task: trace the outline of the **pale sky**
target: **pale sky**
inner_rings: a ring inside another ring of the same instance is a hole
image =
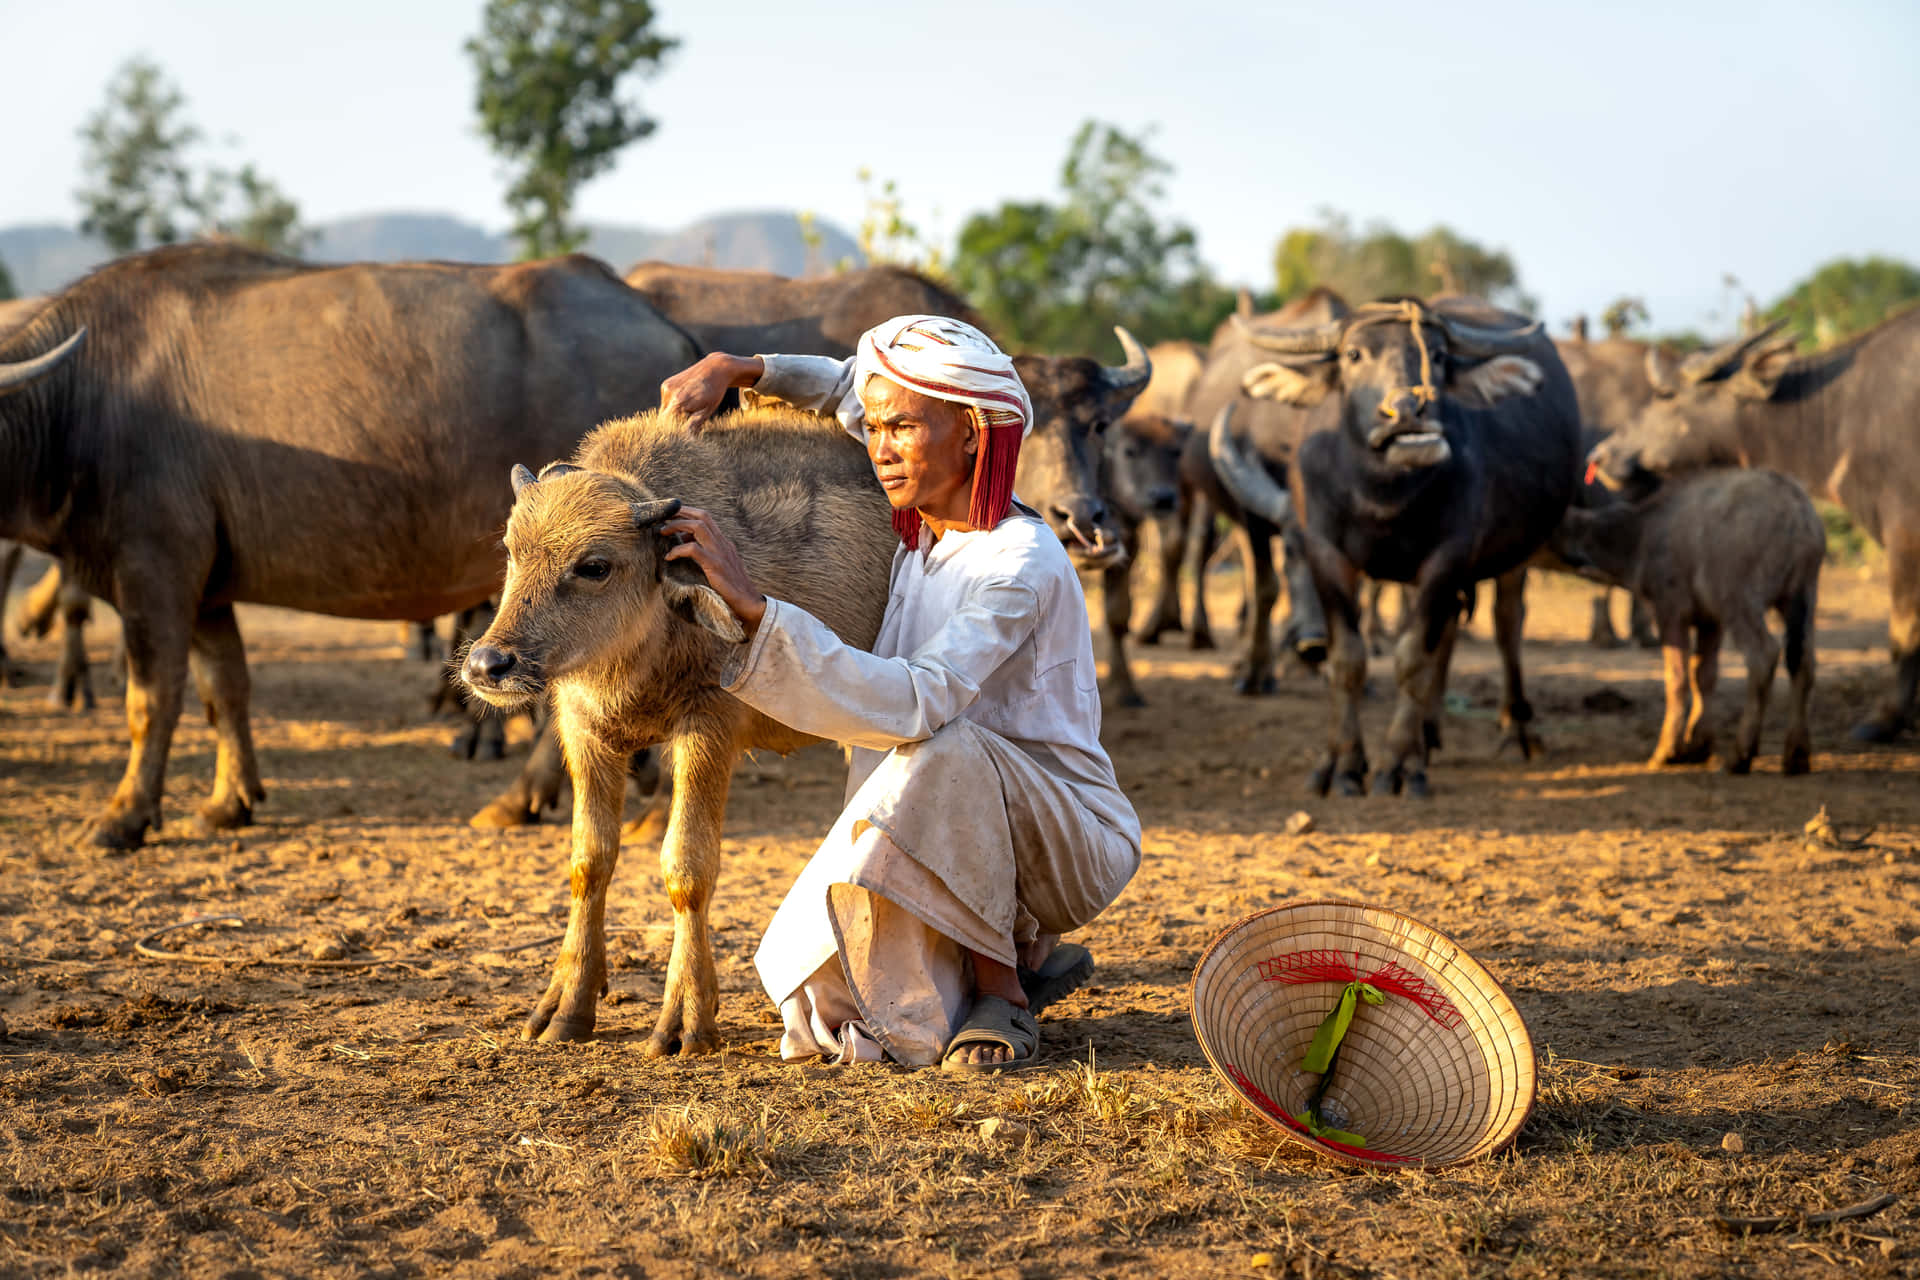
[[[1081,5],[986,0],[940,5],[658,0],[659,29],[684,41],[640,94],[660,128],[581,194],[581,216],[669,231],[712,212],[770,208],[809,209],[853,231],[864,209],[857,170],[896,179],[910,215],[952,237],[967,214],[1009,199],[1052,198],[1067,140],[1084,117],[1155,130],[1155,147],[1176,166],[1163,211],[1196,227],[1204,257],[1226,281],[1269,285],[1273,241],[1326,206],[1415,233],[1438,221],[1511,252],[1550,322],[1629,292],[1648,298],[1658,327],[1715,327],[1729,271],[1765,303],[1829,257],[1881,253],[1920,262],[1920,3],[1864,0],[1568,4],[1365,0],[1357,5],[1120,0]],[[80,126],[117,66],[135,53],[155,57],[186,93],[190,117],[281,184],[311,221],[374,211],[443,211],[501,229],[503,176],[477,133],[463,40],[478,30],[479,0],[349,0],[297,5],[228,0],[0,0],[0,116],[10,127],[0,174],[0,224],[76,221]]]

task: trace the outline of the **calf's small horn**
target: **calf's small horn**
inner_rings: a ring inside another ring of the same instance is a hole
[[[1323,355],[1335,349],[1345,327],[1343,320],[1332,321],[1316,326],[1301,328],[1278,328],[1256,325],[1237,314],[1230,318],[1237,331],[1249,342],[1264,349],[1290,355]]]
[[[665,499],[635,503],[631,505],[632,518],[636,526],[643,529],[661,524],[675,516],[683,506],[679,499]]]
[[[534,475],[524,464],[515,464],[512,469],[510,475],[513,493],[517,498],[524,488],[537,482]]]
[[[1232,436],[1230,422],[1233,405],[1230,401],[1221,408],[1210,429],[1208,439],[1209,458],[1224,487],[1244,508],[1281,527],[1289,521],[1291,513],[1290,495],[1276,483],[1257,460],[1249,459]]]
[[[69,358],[85,340],[87,329],[83,326],[53,350],[28,360],[9,364],[0,364],[0,392],[23,386],[48,373]]]
[[[1114,331],[1127,357],[1127,363],[1122,366],[1103,366],[1103,373],[1107,388],[1112,391],[1133,391],[1144,388],[1151,376],[1151,361],[1144,347],[1124,327],[1116,326]]]

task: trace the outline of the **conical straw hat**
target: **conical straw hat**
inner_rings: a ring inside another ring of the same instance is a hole
[[[1493,1154],[1511,1143],[1531,1109],[1536,1085],[1533,1041],[1509,997],[1484,967],[1448,936],[1398,911],[1359,903],[1323,900],[1286,904],[1256,913],[1227,928],[1205,951],[1192,977],[1192,1018],[1200,1044],[1217,1073],[1242,1100],[1290,1138],[1339,1161],[1376,1168],[1438,1167]],[[1381,1005],[1359,1002],[1333,1065],[1319,1116],[1326,1125],[1364,1138],[1364,1146],[1313,1135],[1300,1119],[1322,1077],[1301,1066],[1316,1033],[1351,981],[1369,982],[1386,997]]]

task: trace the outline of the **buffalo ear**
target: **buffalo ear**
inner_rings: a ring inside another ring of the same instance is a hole
[[[513,494],[517,498],[525,487],[536,482],[534,474],[523,464],[515,464],[510,473]]]
[[[1662,397],[1674,397],[1679,389],[1678,370],[1678,360],[1664,344],[1647,347],[1644,358],[1645,373],[1656,395]]]
[[[637,528],[646,529],[659,525],[670,519],[678,513],[682,504],[679,499],[665,499],[632,503],[630,509],[633,521]]]
[[[742,643],[746,639],[744,628],[724,601],[707,583],[704,573],[696,566],[685,560],[667,562],[662,574],[662,591],[669,608],[684,619],[731,643]]]
[[[1523,356],[1502,354],[1456,372],[1451,380],[1455,385],[1469,391],[1489,406],[1508,398],[1530,395],[1537,391],[1544,381],[1544,372],[1538,364]]]
[[[1770,398],[1796,353],[1793,340],[1771,345],[1748,356],[1740,368],[1729,381],[1729,391],[1741,399],[1764,401]]]
[[[1270,399],[1300,407],[1309,407],[1320,403],[1331,390],[1337,367],[1332,361],[1320,361],[1303,370],[1275,362],[1262,363],[1253,367],[1242,377],[1242,388],[1251,398]]]

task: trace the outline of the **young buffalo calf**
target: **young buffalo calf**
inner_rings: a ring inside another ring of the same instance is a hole
[[[1636,504],[1569,511],[1553,545],[1568,563],[1645,598],[1651,606],[1665,657],[1666,715],[1650,767],[1705,760],[1712,751],[1712,732],[1703,726],[1707,700],[1717,679],[1717,654],[1725,631],[1748,663],[1747,703],[1733,752],[1723,760],[1729,773],[1746,773],[1755,755],[1780,646],[1769,632],[1765,612],[1776,609],[1785,624],[1785,652],[1794,695],[1781,763],[1784,774],[1805,773],[1810,766],[1808,705],[1814,674],[1813,629],[1819,571],[1825,551],[1824,527],[1806,494],[1792,481],[1770,470],[1716,469],[1668,478],[1651,496]]]
[[[498,616],[467,657],[464,676],[477,695],[502,709],[522,706],[551,690],[560,741],[574,789],[570,923],[548,988],[525,1024],[523,1036],[556,1042],[590,1037],[606,977],[604,904],[617,857],[628,760],[639,748],[664,743],[676,783],[660,858],[676,927],[661,1013],[646,1053],[709,1053],[718,1049],[717,980],[708,931],[708,908],[718,871],[721,829],[733,763],[745,749],[788,751],[815,740],[774,722],[722,691],[725,670],[740,648],[742,627],[691,560],[666,561],[661,524],[685,505],[705,509],[736,544],[758,589],[815,614],[847,642],[870,648],[881,624],[896,536],[864,450],[829,421],[788,410],[763,408],[720,419],[697,433],[650,413],[604,425],[583,440],[573,465],[554,464],[535,477],[515,468],[516,501],[507,527],[508,569]]]

